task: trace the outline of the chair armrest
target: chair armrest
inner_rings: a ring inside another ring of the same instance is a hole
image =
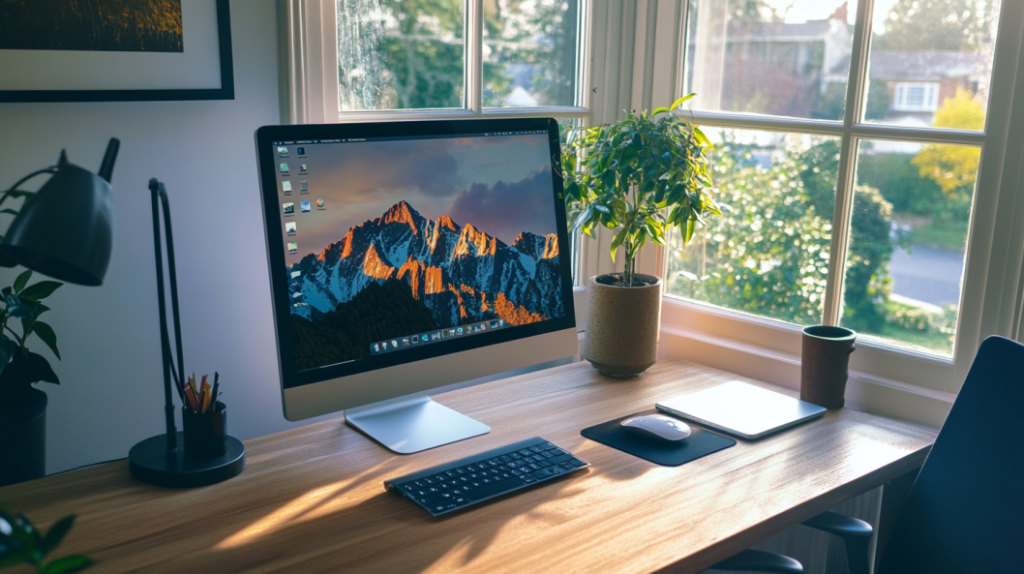
[[[784,574],[802,574],[804,570],[800,562],[783,555],[755,550],[747,549],[735,555],[712,566],[713,569],[753,572],[760,572]]]
[[[827,511],[803,522],[804,525],[836,535],[844,539],[870,539],[873,533],[873,527],[867,522],[829,511]]]

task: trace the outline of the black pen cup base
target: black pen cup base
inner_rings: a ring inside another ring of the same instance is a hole
[[[184,456],[184,432],[177,432],[178,448],[173,452],[167,453],[167,436],[163,434],[146,439],[133,446],[129,453],[130,470],[133,476],[146,483],[169,488],[190,488],[215,484],[231,478],[241,473],[245,467],[245,448],[241,441],[230,436],[225,436],[225,451],[223,455],[205,460],[194,460]]]

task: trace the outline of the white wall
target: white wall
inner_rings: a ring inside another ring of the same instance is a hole
[[[39,384],[49,395],[47,430],[47,469],[48,473],[124,456],[137,441],[163,432],[163,399],[150,201],[147,180],[155,176],[167,184],[174,221],[186,371],[198,374],[220,372],[230,434],[243,439],[297,426],[284,420],[280,402],[253,135],[258,126],[279,123],[277,18],[274,0],[232,0],[231,11],[236,97],[235,101],[0,104],[0,187],[5,188],[32,170],[55,163],[61,148],[66,148],[70,161],[96,171],[109,137],[118,137],[122,144],[113,177],[115,210],[114,249],[104,285],[96,288],[67,285],[45,302],[54,310],[43,316],[55,329],[63,361],[57,361],[39,340],[29,347],[49,358],[63,384]],[[10,284],[13,273],[0,274],[0,285]]]

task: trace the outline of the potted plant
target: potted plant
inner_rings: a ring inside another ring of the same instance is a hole
[[[41,302],[64,284],[46,279],[28,286],[33,271],[27,270],[17,276],[12,285],[0,289],[0,391],[0,486],[41,477],[45,474],[45,417],[47,395],[32,385],[37,382],[60,383],[46,358],[29,350],[26,342],[33,334],[53,351],[54,355],[60,358],[54,331],[51,326],[38,318],[50,309]],[[12,268],[17,264],[0,254],[0,267]],[[31,192],[14,191],[12,195],[31,197]],[[8,208],[2,212],[17,215],[17,210]]]
[[[628,377],[640,374],[656,362],[662,291],[661,278],[636,273],[636,256],[648,240],[664,246],[671,226],[679,226],[684,244],[690,240],[696,227],[708,214],[722,215],[709,193],[712,182],[706,151],[713,147],[700,129],[675,113],[679,106],[695,95],[691,94],[674,102],[670,108],[659,108],[651,112],[629,113],[625,119],[614,124],[575,129],[569,133],[562,160],[565,195],[569,228],[593,236],[593,231],[599,225],[615,230],[611,245],[612,261],[620,247],[625,251],[623,272],[595,276],[589,280],[587,332],[582,355],[604,374],[615,377]]]

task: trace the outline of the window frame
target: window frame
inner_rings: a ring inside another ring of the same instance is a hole
[[[531,117],[548,117],[589,120],[591,116],[591,91],[585,88],[590,84],[592,33],[604,12],[585,0],[580,1],[581,24],[577,42],[577,106],[542,106],[526,108],[486,108],[482,107],[483,29],[483,0],[465,0],[465,65],[464,88],[465,100],[463,108],[338,111],[337,54],[338,42],[336,0],[289,0],[294,4],[300,4],[304,16],[299,18],[303,31],[293,34],[300,37],[303,61],[301,67],[309,73],[303,74],[307,91],[305,98],[309,111],[307,116],[292,119],[306,123],[323,123],[381,121]],[[292,53],[296,52],[296,42],[292,42]]]
[[[1017,183],[1024,178],[1018,165],[1024,153],[1024,99],[1016,106],[1012,94],[1024,92],[1024,60],[1021,56],[1021,35],[1024,30],[1024,5],[1006,0],[1002,8],[984,132],[927,128],[911,128],[859,121],[865,99],[872,0],[858,2],[845,117],[841,122],[722,112],[693,112],[693,120],[701,126],[818,134],[841,137],[842,145],[829,272],[829,286],[822,323],[838,325],[850,225],[855,162],[858,144],[863,138],[966,145],[983,148],[973,203],[955,346],[951,359],[888,344],[867,336],[861,336],[852,359],[850,384],[854,405],[935,426],[940,426],[984,336],[1024,334],[1024,275],[1020,261],[1024,246],[1024,202]],[[801,334],[798,326],[667,295],[663,301],[661,353],[690,359],[793,388],[798,387]],[[649,109],[671,103],[683,90],[687,0],[638,0],[636,46],[648,56],[636,61],[656,76],[672,80],[671,89],[645,84],[633,100],[633,109]],[[666,248],[654,245],[644,249],[639,266],[662,277],[667,269]],[[606,273],[607,263],[587,260],[589,274]],[[665,58],[666,51],[678,54],[675,59]]]

